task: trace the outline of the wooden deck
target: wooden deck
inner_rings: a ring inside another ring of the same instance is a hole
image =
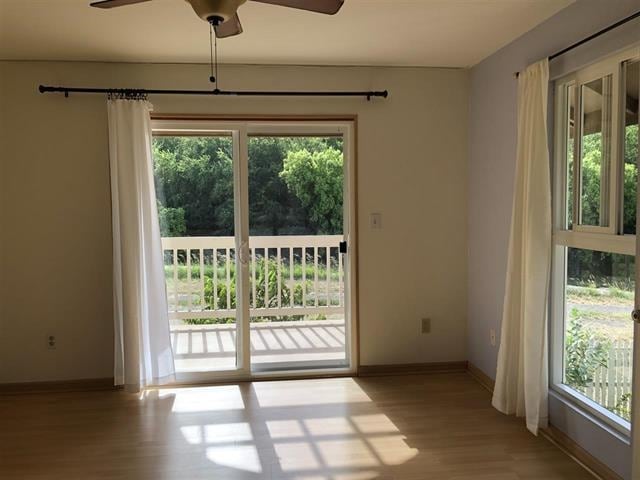
[[[305,364],[312,362],[335,362],[346,359],[345,348],[345,320],[306,320],[304,321],[274,322],[252,323],[250,336],[252,364],[259,365],[292,363]],[[171,332],[176,368],[179,372],[219,370],[233,368],[236,361],[236,324],[214,324],[212,325],[172,325]]]

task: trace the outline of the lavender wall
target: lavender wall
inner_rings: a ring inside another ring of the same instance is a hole
[[[639,10],[640,0],[577,0],[576,2],[477,65],[471,71],[469,158],[468,267],[468,351],[469,361],[495,379],[498,347],[490,344],[490,330],[494,329],[499,337],[504,292],[516,149],[516,83],[512,73],[522,70],[529,64],[553,53]],[[551,397],[551,421],[596,457],[624,478],[630,478],[630,448],[625,439],[606,430],[557,398]],[[640,40],[640,21],[636,20],[597,39],[552,62],[551,75],[570,71]]]

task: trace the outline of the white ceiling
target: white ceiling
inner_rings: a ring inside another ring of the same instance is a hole
[[[247,1],[239,10],[245,33],[219,42],[220,61],[224,63],[423,66],[464,67],[473,65],[570,4],[575,0],[346,0],[342,10],[334,17]],[[0,59],[201,63],[209,61],[208,25],[197,17],[189,5],[182,0],[160,0],[109,10],[88,8],[89,0],[0,0]]]

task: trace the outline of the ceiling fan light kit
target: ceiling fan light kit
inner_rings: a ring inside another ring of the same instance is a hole
[[[151,89],[122,88],[74,87],[39,85],[39,93],[62,93],[67,97],[72,93],[105,93],[111,95],[117,95],[127,98],[137,98],[148,95],[196,95],[219,96],[245,96],[250,97],[263,96],[272,97],[276,96],[291,97],[364,97],[370,100],[375,97],[387,98],[388,90],[376,91],[236,91],[219,89],[217,83],[217,75],[213,76],[213,45],[212,47],[211,68],[212,70],[210,80],[216,84],[215,88],[211,90]],[[216,39],[238,35],[243,31],[238,15],[238,8],[248,0],[185,0],[199,17],[208,23],[215,34]],[[292,8],[330,15],[337,14],[345,0],[249,0],[250,1]],[[90,3],[91,7],[108,9],[141,3],[146,3],[153,0],[101,0]],[[217,50],[216,48],[215,65],[217,71]]]
[[[245,0],[186,0],[191,6],[197,15],[202,19],[216,26],[228,21],[235,16],[239,7],[247,1]]]

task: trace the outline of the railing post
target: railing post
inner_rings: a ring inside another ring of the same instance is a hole
[[[200,247],[199,252],[199,263],[200,273],[199,271],[200,289],[199,294],[200,307],[203,311],[206,303],[205,296],[205,284],[204,277],[205,279],[204,256],[204,249]]]
[[[277,303],[279,309],[282,305],[281,298],[282,294],[281,285],[281,247],[277,246],[276,249],[277,272]]]

